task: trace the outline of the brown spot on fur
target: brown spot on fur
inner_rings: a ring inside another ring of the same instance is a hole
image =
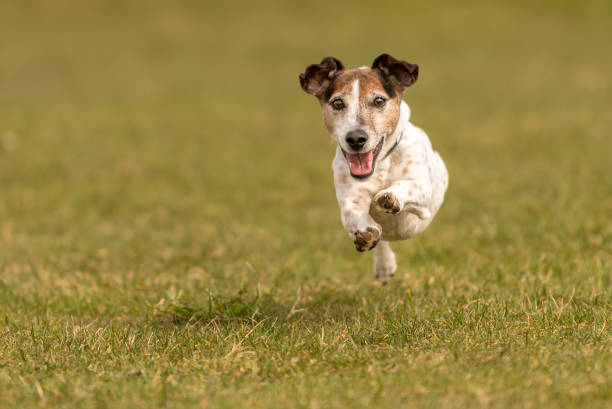
[[[357,190],[361,193],[368,195],[370,195],[370,193],[369,189],[368,189],[364,187],[361,187]]]

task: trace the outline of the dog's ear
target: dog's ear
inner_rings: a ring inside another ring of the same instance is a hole
[[[418,65],[409,63],[405,61],[401,61],[397,60],[388,54],[382,54],[373,61],[372,68],[382,76],[382,78],[390,82],[401,93],[407,87],[416,82],[418,75]]]
[[[344,68],[341,62],[337,59],[333,57],[327,57],[322,60],[320,64],[314,64],[310,65],[306,68],[305,72],[299,75],[299,78],[302,89],[306,92],[320,98],[325,94],[325,92],[332,83],[339,71]]]

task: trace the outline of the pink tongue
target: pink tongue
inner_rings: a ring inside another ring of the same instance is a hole
[[[360,154],[348,153],[346,155],[350,167],[350,171],[352,175],[361,176],[368,175],[372,170],[372,165],[374,154],[374,150],[368,152]]]

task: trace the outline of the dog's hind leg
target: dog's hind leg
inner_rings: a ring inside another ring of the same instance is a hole
[[[388,241],[381,241],[375,249],[374,260],[373,264],[375,277],[384,285],[394,276],[397,266],[395,256]]]

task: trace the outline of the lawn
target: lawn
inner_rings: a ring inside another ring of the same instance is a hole
[[[289,2],[41,1],[0,2],[0,408],[156,408],[609,408],[612,404],[612,113],[612,5],[609,1],[419,2]],[[316,100],[300,90],[297,76],[308,65],[332,54],[349,67],[369,64],[382,51],[420,65],[420,80],[404,94],[415,124],[425,129],[448,166],[451,181],[444,205],[430,228],[422,236],[394,245],[400,267],[387,287],[378,286],[371,273],[372,253],[358,254],[341,225],[330,172],[335,147],[325,131]]]

